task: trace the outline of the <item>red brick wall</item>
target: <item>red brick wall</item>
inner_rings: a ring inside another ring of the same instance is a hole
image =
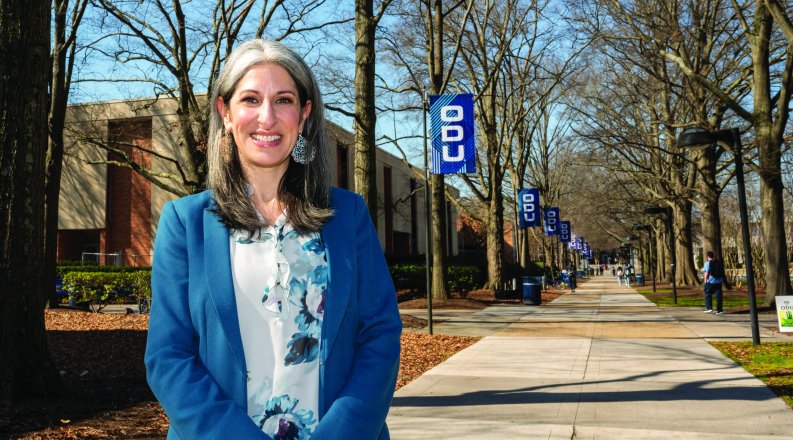
[[[151,234],[151,183],[137,173],[127,168],[110,165],[108,169],[107,214],[107,222],[102,252],[112,253],[123,252],[125,256],[120,263],[126,265],[150,265],[152,249]],[[151,119],[110,121],[108,139],[109,143],[132,157],[134,161],[144,167],[151,167],[151,154],[134,147],[151,149],[152,145]],[[113,160],[119,157],[114,153],[110,153],[109,158]]]

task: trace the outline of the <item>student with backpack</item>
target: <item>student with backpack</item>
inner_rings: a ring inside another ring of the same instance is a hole
[[[708,250],[707,255],[707,260],[704,265],[703,269],[703,273],[705,281],[704,287],[705,299],[705,309],[704,313],[708,313],[723,314],[723,305],[722,285],[725,280],[725,273],[723,264],[720,260],[715,258],[714,252]],[[712,299],[714,295],[716,298],[716,310],[714,311],[712,307]]]

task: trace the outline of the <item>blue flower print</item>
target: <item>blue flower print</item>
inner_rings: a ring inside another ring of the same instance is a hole
[[[300,310],[294,320],[298,327],[298,332],[294,333],[287,345],[289,351],[284,360],[286,365],[293,365],[316,360],[319,353],[319,337],[321,329],[322,316],[324,309],[325,294],[327,283],[327,271],[325,267],[320,267],[309,273],[309,280],[306,284],[293,279],[292,284],[293,291],[303,291],[300,301]]]
[[[259,427],[267,434],[271,435],[274,440],[305,440],[309,439],[312,433],[309,427],[316,423],[314,416],[312,411],[303,409],[296,410],[298,400],[287,395],[281,395],[270,399],[265,406],[265,412],[260,421]]]

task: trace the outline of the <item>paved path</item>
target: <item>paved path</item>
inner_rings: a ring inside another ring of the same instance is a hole
[[[486,336],[481,340],[397,391],[387,423],[394,439],[766,439],[793,438],[793,412],[763,384],[709,345],[705,339],[751,340],[748,317],[732,317],[703,314],[700,310],[681,308],[659,308],[632,289],[617,285],[613,277],[596,277],[572,293],[544,306],[494,306],[478,312],[440,311],[435,315],[449,320],[435,326],[436,333]],[[770,340],[772,323],[764,323],[763,340]],[[774,339],[792,341],[787,335],[775,335]]]

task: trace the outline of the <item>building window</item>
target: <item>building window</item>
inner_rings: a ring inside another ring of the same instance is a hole
[[[337,146],[337,158],[336,163],[337,167],[336,171],[337,179],[337,186],[340,188],[349,189],[349,159],[348,152],[349,148],[345,145],[339,143]]]

